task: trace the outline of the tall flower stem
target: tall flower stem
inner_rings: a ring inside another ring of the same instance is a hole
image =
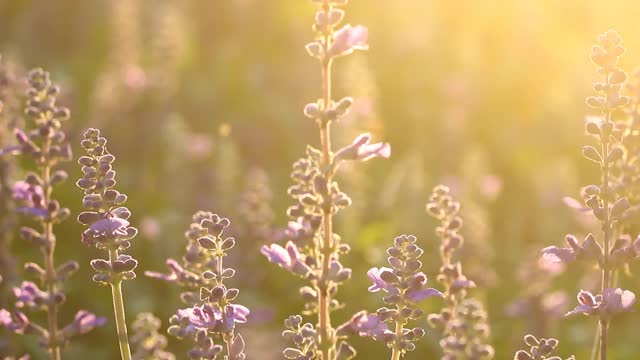
[[[131,360],[131,354],[126,323],[125,312],[121,285],[122,281],[119,277],[111,282],[112,295],[114,308],[115,317],[121,357],[124,360]],[[118,259],[118,249],[109,249],[109,260],[113,268],[114,261]]]
[[[611,287],[610,282],[609,256],[610,252],[611,228],[612,228],[609,207],[609,172],[610,164],[607,160],[609,155],[610,145],[609,137],[602,137],[601,151],[604,161],[602,169],[603,181],[602,187],[603,199],[603,207],[606,211],[605,219],[602,221],[603,241],[604,247],[602,273],[601,290],[601,294],[604,294],[605,289]],[[600,316],[599,324],[600,332],[600,360],[607,360],[608,321],[605,314]],[[605,123],[610,125],[612,112],[607,105],[604,110],[605,112]],[[610,87],[609,78],[609,72],[604,72],[606,88]]]
[[[334,346],[334,342],[330,317],[330,310],[331,296],[329,292],[328,275],[331,255],[333,250],[333,243],[332,239],[333,231],[332,216],[331,209],[325,209],[323,212],[323,238],[321,246],[322,258],[322,264],[318,295],[318,320],[320,327],[320,341],[319,345],[322,355],[322,360],[327,360],[331,359],[331,353]],[[327,56],[322,62],[322,68],[321,73],[322,77],[323,105],[325,111],[329,109],[331,105],[331,71],[332,59]],[[330,127],[330,121],[322,121],[320,130],[322,151],[322,162],[326,166],[332,162],[331,138]],[[331,41],[330,30],[328,25],[324,32],[324,51],[326,55],[329,50]],[[328,18],[330,6],[327,0],[323,5],[323,9]],[[331,182],[333,174],[326,174],[327,178],[327,184]]]
[[[404,326],[405,320],[401,317],[396,320],[395,330],[396,338],[396,339],[400,339],[402,337]],[[402,352],[398,345],[396,340],[392,349],[392,351],[391,360],[398,360],[401,358]],[[398,304],[397,309],[399,314],[401,310],[401,308]]]
[[[48,246],[43,248],[44,261],[46,270],[46,284],[48,293],[51,295],[55,294],[57,279],[55,267],[54,256],[56,241],[53,232],[53,224],[51,219],[44,219],[42,225]],[[47,318],[49,334],[49,351],[51,359],[57,360],[61,360],[61,351],[58,342],[58,306],[57,302],[52,300],[47,302]],[[50,184],[51,172],[51,167],[45,164],[42,168],[43,182],[44,204],[50,204],[52,189]],[[51,144],[47,137],[43,149],[45,153],[49,153]]]

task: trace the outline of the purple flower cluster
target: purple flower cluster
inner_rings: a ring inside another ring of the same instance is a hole
[[[558,356],[552,356],[553,351],[555,350],[559,343],[558,339],[551,338],[547,339],[543,338],[538,339],[534,336],[529,334],[524,337],[525,342],[530,348],[528,351],[522,350],[517,351],[514,357],[514,360],[562,360],[562,358]],[[576,360],[573,355],[565,360]]]
[[[440,345],[444,353],[443,359],[469,358],[474,359],[492,359],[495,355],[492,347],[485,343],[489,333],[489,327],[487,323],[487,315],[480,302],[467,297],[467,292],[476,286],[474,282],[466,278],[462,271],[462,264],[458,261],[454,262],[455,252],[463,247],[464,239],[460,233],[463,223],[462,218],[458,215],[460,208],[460,203],[454,200],[446,186],[438,185],[433,190],[429,202],[426,207],[427,213],[440,221],[440,225],[436,228],[436,234],[440,239],[440,255],[442,263],[437,279],[444,287],[444,294],[446,305],[438,314],[432,314],[427,318],[431,325],[442,329],[443,335]]]
[[[346,161],[366,161],[375,157],[388,158],[391,153],[390,145],[386,143],[373,143],[371,135],[366,133],[359,136],[351,143],[333,152],[331,134],[331,125],[347,114],[354,101],[350,96],[334,101],[331,94],[331,67],[334,60],[358,50],[368,50],[368,29],[363,26],[340,25],[346,12],[340,8],[348,3],[344,0],[312,0],[318,7],[313,28],[316,33],[315,40],[306,45],[307,53],[319,62],[321,68],[323,97],[304,106],[304,115],[318,124],[320,132],[320,149],[307,145],[306,157],[294,162],[292,176],[295,184],[289,188],[289,193],[297,203],[287,210],[290,221],[283,237],[287,240],[286,245],[274,244],[263,246],[261,251],[269,261],[297,276],[309,280],[310,286],[301,287],[300,293],[305,301],[305,314],[317,314],[317,335],[300,337],[291,335],[308,329],[307,323],[301,327],[302,319],[296,316],[287,318],[285,336],[293,342],[294,347],[285,349],[284,354],[289,359],[309,359],[317,357],[326,360],[334,358],[349,359],[355,356],[355,351],[344,341],[338,343],[331,321],[330,312],[341,305],[334,297],[340,284],[350,278],[352,272],[340,262],[340,257],[351,249],[333,231],[333,216],[352,203],[350,197],[341,191],[334,177],[340,165]]]
[[[630,191],[623,184],[630,179],[629,157],[625,150],[628,125],[618,126],[613,119],[616,114],[624,109],[630,99],[621,93],[623,85],[627,79],[626,73],[618,67],[619,57],[626,51],[622,46],[622,39],[614,30],[598,36],[597,43],[591,50],[591,59],[598,69],[598,73],[603,75],[603,82],[595,82],[594,89],[597,94],[586,99],[587,105],[597,111],[597,116],[589,118],[585,126],[586,132],[596,140],[599,148],[589,145],[583,147],[583,156],[599,165],[602,173],[601,183],[597,185],[589,185],[582,189],[584,211],[591,212],[601,225],[602,237],[600,243],[593,234],[588,234],[581,243],[574,235],[567,235],[566,240],[570,247],[565,248],[550,246],[542,250],[544,259],[551,262],[562,262],[585,261],[597,264],[601,272],[601,284],[599,293],[595,294],[588,291],[581,290],[577,297],[579,305],[565,315],[580,314],[597,316],[599,320],[599,335],[598,340],[601,359],[606,359],[609,327],[612,315],[630,310],[635,301],[635,296],[631,291],[615,288],[612,279],[612,273],[640,255],[640,240],[632,242],[626,224],[632,206],[626,198]]]
[[[220,355],[231,360],[241,360],[246,358],[244,351],[244,340],[236,329],[236,325],[246,323],[250,311],[245,306],[233,303],[239,294],[239,289],[226,287],[225,280],[235,276],[235,270],[224,266],[223,259],[236,244],[233,237],[223,237],[224,230],[230,225],[230,221],[210,212],[200,211],[193,216],[194,221],[186,233],[188,242],[182,265],[172,259],[166,260],[170,270],[168,274],[146,272],[147,276],[175,283],[183,289],[181,299],[190,307],[179,310],[170,320],[169,334],[178,338],[193,338],[195,344],[189,352],[189,357],[193,359],[213,359]]]
[[[165,350],[167,346],[168,342],[166,337],[158,332],[161,327],[161,321],[150,313],[139,313],[132,325],[133,333],[131,340],[133,348],[132,360],[176,360],[175,356],[171,353]]]
[[[421,318],[424,313],[418,306],[419,302],[431,297],[445,297],[442,293],[435,289],[426,287],[427,277],[421,270],[422,263],[419,259],[424,252],[416,243],[416,237],[412,235],[402,235],[394,238],[394,246],[387,249],[389,267],[371,268],[367,274],[372,283],[368,290],[373,293],[381,291],[385,293],[383,300],[386,305],[392,306],[392,308],[384,307],[379,308],[375,314],[360,312],[354,315],[349,322],[339,328],[338,333],[345,333],[349,330],[356,332],[359,336],[368,336],[385,343],[393,350],[392,359],[397,359],[407,352],[415,349],[415,342],[426,334],[422,327],[407,328],[409,321],[415,321]],[[389,323],[395,324],[393,331],[388,328]]]
[[[138,233],[137,229],[131,226],[127,219],[131,216],[130,210],[123,206],[128,197],[114,189],[116,182],[115,178],[116,173],[112,165],[116,158],[107,150],[107,139],[101,135],[99,130],[91,128],[84,133],[81,145],[85,150],[87,155],[79,157],[78,163],[82,166],[83,176],[75,184],[84,191],[83,204],[85,211],[78,215],[78,222],[87,227],[82,234],[82,243],[108,252],[108,259],[95,259],[90,262],[92,267],[96,272],[92,279],[97,283],[111,285],[118,338],[122,357],[127,358],[131,357],[128,339],[121,286],[122,280],[133,280],[136,276],[134,271],[138,264],[137,260],[128,255],[119,253],[131,247],[131,241]]]
[[[69,110],[56,104],[56,98],[60,91],[59,87],[52,84],[48,73],[41,69],[33,69],[28,76],[27,102],[24,114],[33,121],[34,128],[27,132],[16,128],[15,135],[18,144],[2,150],[2,154],[22,154],[35,162],[37,172],[29,172],[24,180],[15,182],[11,189],[14,198],[18,205],[16,211],[36,223],[35,227],[25,226],[20,229],[20,236],[26,241],[38,247],[44,255],[44,267],[32,262],[25,264],[25,272],[38,282],[25,281],[18,287],[14,287],[15,307],[35,312],[43,311],[47,313],[47,326],[42,326],[30,321],[26,314],[21,311],[0,309],[0,324],[16,333],[36,335],[40,337],[42,346],[48,349],[51,359],[61,359],[61,350],[74,336],[85,333],[104,324],[105,319],[84,310],[78,311],[73,321],[62,329],[58,328],[58,309],[65,301],[63,283],[80,268],[77,262],[69,261],[57,267],[55,263],[56,238],[54,232],[54,226],[64,221],[70,214],[69,209],[62,207],[58,201],[52,198],[53,188],[65,182],[68,176],[66,172],[56,168],[60,163],[70,161],[72,157],[71,148],[62,129],[62,123],[70,118]]]

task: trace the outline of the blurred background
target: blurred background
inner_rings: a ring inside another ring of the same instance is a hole
[[[468,276],[480,285],[474,293],[488,309],[497,359],[510,359],[526,333],[560,338],[560,354],[588,357],[597,323],[588,317],[562,319],[561,315],[574,305],[578,289],[597,289],[599,274],[592,268],[544,267],[538,261],[541,247],[562,244],[565,233],[598,232],[598,225],[564,205],[563,196],[578,197],[579,187],[598,180],[598,168],[580,157],[581,146],[589,140],[582,129],[587,109],[584,100],[597,76],[587,54],[597,35],[613,27],[622,34],[627,50],[621,66],[630,72],[640,63],[640,36],[637,26],[640,2],[627,0],[493,0],[487,1],[353,0],[347,9],[347,22],[369,26],[371,50],[335,61],[334,98],[350,95],[357,99],[350,115],[334,126],[335,146],[347,144],[364,129],[393,145],[392,158],[345,168],[337,179],[355,203],[339,215],[337,230],[353,249],[343,262],[354,269],[353,280],[339,292],[347,307],[333,315],[338,325],[360,309],[374,310],[381,305],[380,296],[367,294],[367,268],[383,265],[386,249],[397,234],[415,234],[425,250],[425,272],[433,276],[440,267],[433,221],[423,212],[430,190],[436,183],[447,183],[463,204],[466,243],[462,258]],[[181,306],[177,287],[141,276],[145,270],[165,271],[165,257],[180,258],[192,213],[201,208],[229,217],[239,246],[230,260],[239,271],[233,285],[242,289],[239,301],[252,309],[252,317],[243,330],[249,359],[278,359],[284,345],[280,339],[283,318],[303,307],[296,290],[303,281],[293,280],[258,253],[268,231],[286,226],[285,210],[292,202],[286,194],[291,163],[304,154],[305,144],[319,145],[317,126],[302,115],[303,105],[320,97],[320,68],[303,47],[312,38],[313,4],[302,0],[171,1],[167,0],[58,0],[54,1],[0,0],[0,45],[5,121],[1,125],[3,146],[12,140],[6,134],[19,120],[24,73],[31,67],[44,66],[63,90],[60,103],[71,108],[72,120],[66,126],[77,157],[80,153],[79,138],[86,127],[99,127],[110,141],[110,151],[117,156],[118,190],[128,194],[133,224],[141,230],[130,252],[139,260],[138,279],[124,284],[129,323],[138,312],[153,311],[164,323]],[[108,325],[76,340],[64,355],[70,359],[116,359],[118,355],[109,289],[92,284],[89,260],[104,254],[80,244],[81,226],[71,219],[57,228],[57,262],[76,258],[82,267],[67,287],[68,301],[62,308],[61,322],[68,322],[80,307],[108,317]],[[38,251],[13,237],[20,220],[6,211],[3,215],[0,271],[6,280],[1,289],[0,308],[12,300],[7,286],[22,281],[22,270],[15,264],[40,259]],[[634,314],[617,320],[611,330],[611,359],[630,359],[639,356],[633,326],[640,319]],[[30,352],[36,360],[45,356],[33,340],[1,331],[0,354]],[[437,330],[431,330],[408,359],[436,358],[440,353]],[[81,191],[70,181],[58,189],[54,196],[77,215],[81,204]],[[353,341],[362,358],[378,358],[385,347],[366,338]],[[20,179],[24,170],[8,165],[0,169],[7,181]],[[621,286],[637,292],[640,280],[622,275]],[[171,337],[170,349],[183,359],[185,347]],[[70,180],[79,178],[80,167],[69,162]],[[429,300],[423,309],[434,312],[442,304]]]

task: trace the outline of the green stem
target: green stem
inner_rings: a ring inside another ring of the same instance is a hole
[[[333,330],[331,325],[330,314],[330,310],[331,296],[329,292],[329,284],[328,277],[331,255],[333,251],[332,237],[333,233],[332,218],[331,210],[323,211],[323,237],[320,251],[322,255],[321,272],[318,287],[318,320],[320,331],[320,341],[319,348],[321,352],[321,360],[328,360],[332,359],[332,350],[335,346],[335,340],[332,334]],[[331,101],[331,58],[327,58],[322,61],[322,76],[323,106],[325,111],[329,109]],[[323,120],[320,131],[323,157],[322,160],[324,166],[329,165],[332,161],[331,139],[330,132],[330,123]],[[324,32],[324,53],[327,54],[330,46],[331,38],[331,30],[327,27]],[[328,2],[323,3],[323,9],[328,16],[330,6]],[[332,179],[332,173],[326,174],[328,184],[330,184]]]
[[[602,146],[601,146],[603,161],[602,174],[603,172],[603,182],[601,191],[603,200],[603,206],[606,212],[606,217],[602,224],[603,238],[604,248],[602,272],[601,293],[604,296],[605,289],[610,287],[610,278],[609,259],[611,236],[611,223],[609,205],[609,162],[607,161],[609,153],[609,137],[601,140]],[[606,315],[601,315],[599,322],[600,332],[600,360],[607,360],[608,321]],[[612,112],[607,108],[605,111],[605,124],[611,123],[611,118]],[[608,89],[609,83],[609,74],[605,73],[606,85]],[[608,103],[608,95],[607,97],[607,105]]]
[[[118,280],[111,283],[113,301],[116,324],[120,350],[122,360],[131,360],[131,354],[126,324],[124,304],[121,286],[122,281],[119,277]],[[109,249],[109,257],[111,264],[118,258],[118,249]]]
[[[57,290],[57,279],[55,267],[54,254],[56,242],[53,232],[53,224],[50,219],[43,222],[43,227],[48,246],[43,248],[43,253],[46,271],[46,280],[47,292],[53,297]],[[49,335],[49,350],[50,358],[54,360],[61,360],[61,350],[59,345],[58,332],[58,304],[50,300],[47,304],[47,319]],[[43,175],[43,184],[44,202],[47,206],[51,200],[51,195],[52,189],[50,185],[50,178],[51,168],[48,164],[42,167]],[[46,140],[44,147],[45,153],[49,153],[50,141]]]
[[[396,323],[395,329],[396,339],[393,346],[391,360],[398,360],[401,358],[402,352],[399,348],[399,341],[401,338],[403,330],[404,320],[405,319],[398,319]]]

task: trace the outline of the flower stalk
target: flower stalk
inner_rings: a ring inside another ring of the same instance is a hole
[[[121,357],[124,360],[132,359],[127,329],[125,311],[122,290],[122,281],[134,279],[136,275],[134,271],[138,264],[137,260],[120,252],[129,248],[132,240],[137,234],[137,229],[129,226],[130,210],[123,206],[128,197],[114,189],[116,182],[115,178],[116,173],[112,165],[116,158],[107,150],[107,139],[101,135],[99,129],[88,129],[84,134],[81,144],[88,154],[77,160],[82,167],[83,177],[76,182],[77,186],[84,190],[83,205],[86,211],[82,212],[78,217],[78,221],[87,227],[82,236],[82,242],[88,246],[93,246],[108,253],[108,259],[95,259],[90,262],[96,273],[93,277],[94,282],[111,286],[117,334]]]
[[[104,320],[84,310],[77,311],[74,321],[62,328],[59,327],[59,306],[65,302],[63,283],[80,268],[76,261],[68,261],[56,267],[55,260],[56,238],[54,231],[54,225],[61,223],[70,215],[70,210],[61,206],[59,202],[52,197],[54,187],[64,182],[68,176],[64,170],[56,169],[61,162],[69,162],[72,157],[71,148],[62,129],[62,122],[68,120],[70,116],[69,110],[56,104],[56,98],[60,91],[59,87],[53,85],[47,72],[39,68],[31,71],[28,76],[27,104],[25,108],[25,115],[33,121],[35,128],[27,132],[17,129],[15,133],[18,144],[1,150],[0,155],[11,153],[22,154],[33,159],[38,173],[29,172],[24,181],[17,181],[12,188],[13,195],[19,205],[16,210],[39,225],[38,229],[26,226],[20,228],[20,234],[23,239],[39,247],[43,257],[43,267],[35,263],[25,263],[25,272],[37,280],[41,285],[25,280],[20,287],[14,287],[13,292],[16,298],[15,307],[19,308],[11,312],[0,308],[0,324],[16,333],[40,336],[42,346],[46,348],[50,359],[61,360],[62,349],[74,336],[88,332],[95,327],[104,324]],[[42,326],[34,323],[22,312],[22,308],[34,311],[46,311],[47,326]]]

